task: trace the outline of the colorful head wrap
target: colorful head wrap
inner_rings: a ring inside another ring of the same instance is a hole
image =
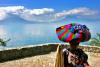
[[[77,24],[75,23],[70,23],[72,24],[65,25],[57,28],[56,31],[57,34],[59,39],[60,40],[64,42],[69,42],[74,39],[75,40],[76,38],[77,42],[83,42],[88,41],[91,37],[91,35],[88,28],[87,29],[86,25]]]

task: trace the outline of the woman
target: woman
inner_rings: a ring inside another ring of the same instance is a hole
[[[62,50],[61,50],[59,46],[57,50],[57,55],[56,60],[55,67],[89,67],[88,63],[87,62],[88,57],[87,54],[85,54],[83,50],[78,48],[80,42],[84,42],[89,40],[91,37],[91,35],[88,28],[84,25],[74,23],[70,23],[72,24],[65,25],[57,28],[56,31],[57,34],[59,39],[60,40],[64,42],[69,42],[70,46],[70,48],[66,48]]]
[[[87,63],[88,58],[87,54],[85,54],[83,50],[79,48],[78,49],[79,44],[80,43],[76,41],[78,40],[73,40],[69,42],[70,44],[70,48],[67,48],[63,49],[64,63],[64,67],[89,67],[88,62]]]

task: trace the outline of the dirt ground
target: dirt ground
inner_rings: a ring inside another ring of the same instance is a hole
[[[91,53],[93,52],[89,53],[87,51],[88,57],[88,61],[91,66],[92,67],[100,67],[100,53]]]
[[[56,54],[55,52],[51,52],[53,53],[42,55],[32,57],[28,57],[23,59],[15,60],[2,63],[0,63],[0,67],[54,67],[55,58]],[[85,52],[87,53],[89,57],[88,61],[91,66],[92,67],[100,67],[100,53],[93,53]]]

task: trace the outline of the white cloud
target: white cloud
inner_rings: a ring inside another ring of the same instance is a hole
[[[54,9],[50,8],[44,8],[40,9],[34,9],[30,11],[30,14],[34,14],[37,15],[49,13],[54,12]]]
[[[97,12],[88,8],[76,8],[71,10],[66,11],[66,10],[60,13],[57,13],[56,16],[59,17],[70,15],[76,15],[74,14],[85,15],[95,15],[96,13]]]
[[[0,20],[1,20],[5,19],[7,14],[2,10],[0,10]]]
[[[63,11],[55,14],[56,18],[61,18],[63,19],[61,20],[66,19],[68,20],[69,19],[74,19],[79,20],[77,19],[89,20],[93,20],[91,21],[96,20],[100,20],[100,11],[99,10],[95,10],[87,8],[83,7],[85,8],[77,8],[69,10],[66,11],[66,10]],[[63,17],[64,18],[62,18],[62,17]]]
[[[7,7],[0,7],[0,10],[2,10],[7,13],[17,13],[22,11],[23,9],[24,11],[24,7],[22,6],[9,6]]]
[[[50,8],[46,8],[38,9],[28,9],[23,6],[9,6],[7,7],[0,7],[0,11],[1,10],[7,13],[12,13],[14,14],[18,13],[16,14],[20,13],[24,13],[25,14],[26,13],[34,15],[38,15],[43,14],[54,12],[54,9]]]
[[[42,18],[43,20],[43,22],[45,17],[43,16],[39,16],[42,15],[46,14],[44,15],[49,14],[50,14],[54,12],[54,9],[50,8],[34,9],[28,9],[23,6],[10,6],[6,7],[0,7],[0,20],[5,20],[3,19],[7,18],[7,14],[13,14],[17,15],[21,18],[29,21],[36,21],[38,18],[40,22]],[[46,16],[46,18],[48,17],[50,16]],[[44,18],[43,19],[43,17],[44,17]],[[34,20],[34,18],[35,18],[35,19]]]
[[[55,21],[56,20],[55,15],[51,13],[49,14],[44,14],[40,15],[42,14],[38,15],[26,14],[28,13],[24,14],[20,15],[22,16],[19,16],[25,20],[30,21],[31,21],[35,22],[33,21],[38,22],[48,22]],[[58,18],[57,17],[57,19],[58,19]]]
[[[23,11],[21,10],[24,10],[24,7],[22,6],[10,6],[6,7],[0,7],[0,20],[4,20],[6,17],[7,19],[8,13],[11,14],[18,14]]]
[[[35,22],[33,21],[38,22],[49,22],[61,20],[66,19],[64,18],[69,17],[69,19],[71,15],[72,17],[71,18],[77,17],[78,19],[82,18],[87,19],[91,19],[89,20],[93,19],[97,19],[95,20],[100,19],[100,15],[99,17],[100,12],[96,10],[93,10],[88,8],[82,7],[84,8],[77,8],[69,10],[64,10],[61,12],[55,12],[54,9],[50,8],[46,8],[36,9],[30,9],[26,8],[23,6],[9,6],[7,7],[0,7],[0,20],[5,20],[5,18],[9,17],[10,14],[13,14],[18,16],[18,17],[30,22],[30,21]]]
[[[28,9],[24,10],[24,11],[21,15],[20,13],[20,17],[24,19],[29,21],[33,21],[44,22],[45,21],[46,22],[53,19],[51,18],[54,17],[52,13],[54,13],[54,9],[50,8],[43,8],[41,9],[34,9],[30,10]]]
[[[62,20],[65,19],[66,17],[71,19],[73,19],[73,18],[77,17],[78,19],[90,19],[90,20],[93,20],[96,19],[97,20],[97,19],[100,19],[100,16],[99,15],[100,13],[95,10],[93,10],[88,8],[75,8],[75,9],[71,9],[71,10],[64,10],[64,11],[56,13],[52,10],[52,12],[50,12],[50,14],[43,13],[37,9],[37,11],[33,11],[33,13],[29,13],[29,12],[24,14],[24,15],[22,15],[21,17],[24,18],[25,20],[28,20],[28,21],[38,21],[38,22],[52,22],[52,21],[59,21],[59,20]],[[38,10],[40,13],[38,13]],[[34,15],[34,13],[37,13]],[[41,13],[42,13],[42,14]],[[70,17],[71,16],[71,17]]]

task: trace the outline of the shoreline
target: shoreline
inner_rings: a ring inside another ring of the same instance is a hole
[[[0,51],[9,50],[18,49],[27,48],[40,46],[49,45],[59,45],[57,44],[62,45],[62,44],[65,45],[70,45],[67,43],[45,43],[43,44],[39,44],[29,45],[16,47],[5,47],[7,46],[3,47],[4,46],[0,47]],[[100,48],[99,46],[95,46],[87,45],[78,45],[84,47],[89,47]]]

